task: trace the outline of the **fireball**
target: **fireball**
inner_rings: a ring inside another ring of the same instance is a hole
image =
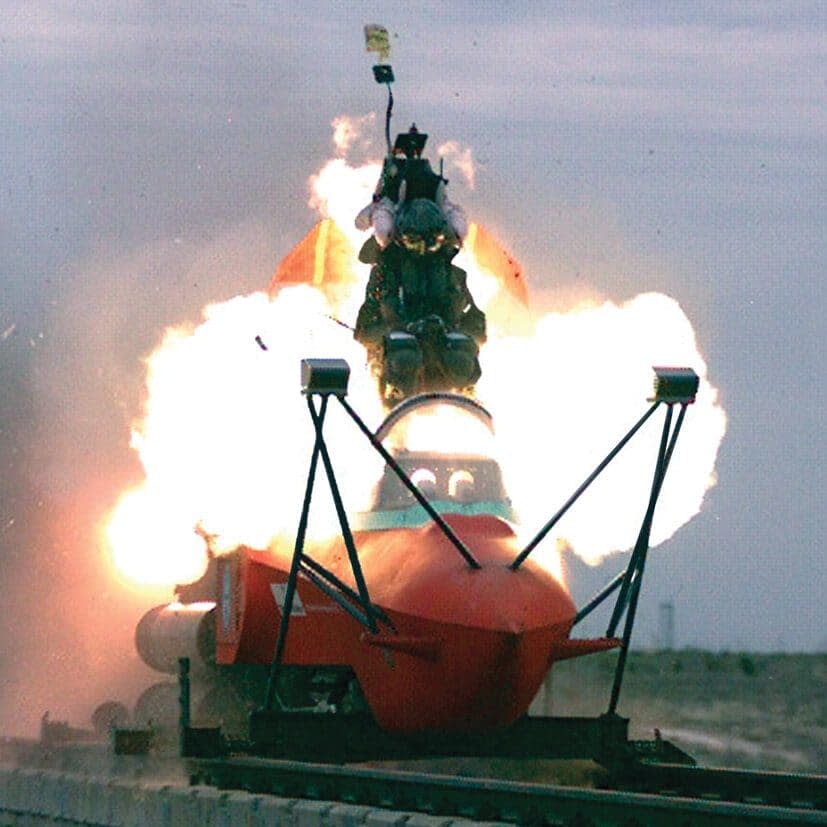
[[[355,167],[337,156],[310,178],[311,204],[322,220],[281,262],[268,290],[205,307],[200,325],[170,329],[148,359],[145,409],[133,426],[132,443],[145,469],[144,485],[121,495],[104,530],[115,567],[131,583],[188,583],[202,573],[207,560],[206,535],[215,554],[243,545],[264,549],[295,532],[314,434],[298,384],[299,361],[310,356],[346,358],[351,367],[350,401],[366,421],[378,425],[384,413],[363,351],[349,332],[364,294],[369,269],[356,256],[366,236],[353,228],[353,216],[369,201],[380,167],[378,161]],[[495,453],[524,531],[531,536],[642,413],[654,364],[688,365],[700,375],[701,387],[669,474],[653,530],[652,544],[662,543],[700,510],[705,492],[715,483],[715,460],[727,423],[690,323],[674,298],[649,292],[622,303],[603,301],[545,312],[529,312],[525,280],[519,263],[482,227],[473,224],[456,263],[467,271],[470,290],[488,318],[488,340],[479,354],[483,371],[476,395],[494,417],[496,436],[457,431],[449,413],[416,424],[418,445],[463,444],[463,450]],[[559,572],[559,548],[567,546],[591,563],[633,545],[651,475],[659,432],[653,429],[624,455],[562,522],[541,553],[551,569]],[[331,410],[325,432],[348,509],[365,508],[381,470],[374,455],[340,411]],[[339,531],[326,497],[315,497],[310,523],[319,538]]]

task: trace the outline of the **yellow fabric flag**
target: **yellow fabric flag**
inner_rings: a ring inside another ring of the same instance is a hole
[[[388,60],[390,53],[390,48],[389,35],[387,29],[383,26],[376,24],[366,24],[364,28],[366,47],[366,51],[371,52],[377,52],[380,63]]]

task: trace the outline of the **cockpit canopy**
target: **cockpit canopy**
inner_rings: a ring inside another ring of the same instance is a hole
[[[493,431],[490,414],[474,400],[451,394],[429,394],[407,400],[391,412],[377,434],[413,483],[437,511],[443,514],[492,515],[512,522],[516,519],[504,487],[500,467],[493,455]],[[376,489],[373,506],[358,519],[359,527],[368,530],[425,524],[431,518],[390,467],[386,467]]]

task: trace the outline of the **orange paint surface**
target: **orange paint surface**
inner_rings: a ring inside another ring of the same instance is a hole
[[[378,725],[389,731],[485,731],[506,726],[525,713],[557,653],[560,659],[617,645],[603,641],[568,642],[576,609],[566,589],[548,572],[530,561],[515,572],[507,567],[518,551],[512,528],[496,517],[447,515],[446,519],[482,564],[478,571],[469,567],[436,526],[356,533],[355,539],[372,602],[384,611],[393,625],[382,624],[375,636],[308,580],[300,576],[284,654],[285,665],[344,664],[352,666]],[[278,603],[287,579],[287,566],[270,555],[245,550],[219,561],[218,663],[270,663],[282,614]],[[344,546],[340,540],[312,553],[342,580],[353,586]]]

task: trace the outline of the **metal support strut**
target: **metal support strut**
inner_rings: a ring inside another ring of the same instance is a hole
[[[671,422],[672,406],[679,402],[682,408],[673,438],[668,449],[659,458],[659,463],[665,463],[659,477],[656,473],[656,483],[653,487],[654,499],[649,498],[652,511],[662,483],[662,478],[672,453],[687,405],[693,403],[699,386],[699,377],[691,368],[675,367],[653,367],[655,374],[654,395],[649,401],[653,402],[650,408],[628,432],[558,511],[543,527],[511,564],[511,570],[517,570],[524,561],[562,517],[646,422],[660,405],[665,403],[670,407],[667,419]],[[628,576],[615,580],[597,596],[575,617],[577,622],[599,604],[622,583],[622,596],[624,601],[630,585]]]
[[[332,598],[373,633],[378,631],[377,618],[385,619],[383,613],[372,606],[351,531],[347,519],[323,434],[323,427],[328,408],[329,394],[323,393],[318,411],[315,407],[311,393],[307,397],[307,404],[315,428],[315,438],[305,492],[289,575],[287,580],[277,640],[271,665],[264,706],[265,711],[271,711],[276,695],[276,688],[295,596],[296,584],[299,572],[304,571]],[[357,593],[348,588],[330,572],[307,555],[304,550],[309,514],[318,462],[320,455],[326,473],[357,588]]]
[[[482,568],[471,552],[424,496],[382,444],[378,434],[374,435],[345,399],[350,368],[342,359],[309,359],[302,362],[302,385],[316,434],[290,570],[287,580],[280,622],[263,710],[272,710],[298,578],[300,572],[372,633],[378,632],[377,620],[393,627],[381,609],[372,605],[323,434],[323,428],[330,396],[334,395],[361,431],[472,569]],[[653,404],[509,566],[516,571],[546,535],[652,415],[661,404],[667,404],[667,408],[648,505],[628,567],[576,614],[574,624],[581,620],[615,591],[620,589],[606,635],[612,638],[625,613],[626,618],[608,712],[614,715],[618,700],[642,582],[655,508],[685,415],[688,404],[694,402],[699,382],[697,374],[689,368],[654,368],[656,376]],[[319,457],[324,466],[356,586],[355,591],[304,552],[309,512]],[[673,430],[672,422],[674,404],[680,404],[680,412]],[[314,403],[313,396],[322,397],[319,409]]]
[[[271,711],[276,697],[276,689],[296,590],[298,575],[302,574],[373,634],[378,632],[378,621],[394,628],[382,609],[372,604],[323,433],[330,397],[335,396],[358,427],[440,528],[472,569],[480,569],[479,564],[465,545],[407,476],[404,471],[345,400],[350,369],[342,359],[318,360],[309,359],[302,362],[303,391],[307,397],[307,405],[314,426],[315,438],[290,570],[287,579],[278,632],[264,703],[264,711]],[[356,589],[350,587],[307,554],[304,549],[310,507],[319,457],[322,462],[332,495]],[[321,397],[319,408],[314,402],[314,397]]]
[[[564,515],[637,432],[649,418],[660,404],[657,400],[634,426],[628,432],[558,511],[542,528],[510,565],[511,570],[517,570],[524,561]]]
[[[316,412],[311,395],[307,397],[307,403],[316,432],[316,437],[326,474],[330,487],[340,525],[350,564],[354,575],[361,604],[367,609],[368,625],[370,630],[373,634],[378,631],[375,620],[370,609],[370,599],[353,537],[346,514],[327,448],[322,433],[323,418]]]
[[[178,657],[179,674],[179,726],[178,730],[179,744],[179,755],[183,756],[187,754],[186,746],[187,732],[191,723],[191,696],[190,673],[190,659],[186,657]]]
[[[608,710],[609,715],[616,713],[642,583],[655,509],[687,408],[687,403],[681,403],[681,407],[674,429],[672,427],[673,404],[669,403],[667,408],[648,505],[628,566],[621,580],[617,578],[612,585],[620,584],[620,591],[606,633],[606,637],[613,637],[622,618],[626,615],[619,656],[614,678]]]
[[[472,569],[481,569],[480,565],[468,548],[423,495],[419,489],[410,479],[401,467],[370,430],[344,398],[340,397],[339,401],[372,445],[428,514],[458,551]]]
[[[688,405],[694,403],[699,385],[699,377],[691,368],[677,367],[654,367],[655,377],[653,403],[649,409],[516,558],[510,566],[515,571],[559,520],[628,442],[660,405],[666,404],[667,408],[648,505],[642,523],[627,569],[618,575],[577,612],[572,625],[576,625],[619,589],[618,595],[605,637],[612,639],[621,620],[626,617],[608,710],[609,715],[615,715],[640,593],[655,509],[684,419]],[[673,409],[675,404],[680,404],[680,410],[675,426],[672,430]]]

